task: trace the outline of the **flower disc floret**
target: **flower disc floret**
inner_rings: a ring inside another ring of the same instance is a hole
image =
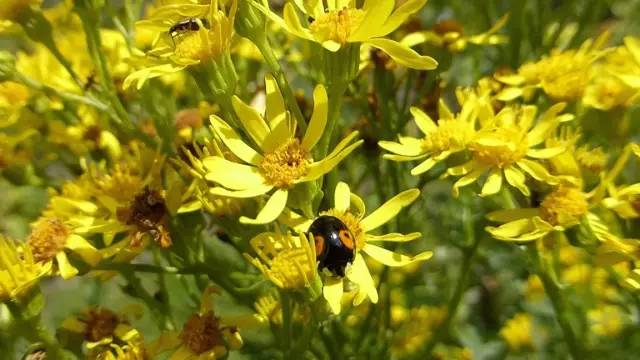
[[[587,199],[586,194],[576,187],[561,186],[545,197],[541,204],[540,209],[542,219],[553,225],[564,225],[578,220],[588,212],[589,205]]]
[[[506,128],[502,127],[493,129],[490,134],[491,142],[481,140],[472,142],[469,147],[473,154],[474,158],[487,165],[500,168],[504,168],[513,164],[525,157],[529,148],[527,141],[519,130],[511,128]]]
[[[363,9],[345,8],[338,10],[333,10],[321,15],[317,18],[309,25],[309,29],[315,38],[322,42],[330,40],[334,41],[342,45],[346,44],[349,37],[360,25],[365,15]]]
[[[27,244],[31,249],[34,259],[38,262],[44,262],[52,260],[59,252],[63,251],[67,242],[67,238],[71,233],[69,229],[65,226],[61,219],[54,217],[44,218],[37,222],[27,240]]]
[[[292,186],[296,181],[305,176],[308,170],[308,166],[312,161],[308,150],[302,147],[298,139],[294,138],[282,145],[272,152],[265,154],[262,161],[258,167],[267,180],[268,183],[279,188],[287,188]]]
[[[223,335],[220,329],[220,323],[211,310],[205,314],[192,314],[186,322],[180,335],[183,344],[191,350],[195,354],[199,355],[217,347],[223,348],[225,344]]]

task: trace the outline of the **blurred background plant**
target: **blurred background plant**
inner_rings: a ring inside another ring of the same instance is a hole
[[[640,230],[639,140],[640,44],[640,0],[506,1],[297,1],[236,0],[199,1],[3,0],[0,9],[0,296],[0,354],[8,359],[67,358],[130,359],[292,358],[449,359],[609,358],[630,359],[640,352]],[[314,219],[324,214],[337,217],[350,235],[354,255],[343,276],[317,266],[315,257],[328,244],[305,235]],[[383,249],[376,241],[393,241]]]

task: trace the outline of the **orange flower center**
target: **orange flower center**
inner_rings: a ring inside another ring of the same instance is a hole
[[[260,163],[259,168],[269,183],[279,188],[287,188],[292,186],[295,182],[306,174],[308,170],[308,166],[312,160],[308,151],[302,147],[298,139],[291,139],[272,152],[264,155],[263,161]]]
[[[579,218],[586,214],[588,210],[588,204],[586,196],[582,191],[574,187],[561,186],[545,197],[540,206],[541,216],[544,220],[553,225],[565,225],[579,220]]]
[[[52,259],[60,252],[64,249],[67,239],[70,234],[70,230],[66,227],[60,219],[53,217],[48,218],[43,218],[37,221],[32,231],[27,240],[27,243],[33,254],[35,262],[45,262]]]
[[[526,140],[518,129],[505,128],[501,127],[495,129],[484,139],[490,139],[491,141],[478,140],[471,143],[469,147],[472,151],[475,159],[481,162],[494,167],[505,168],[525,157],[528,150],[528,144]]]
[[[105,338],[112,336],[117,326],[120,322],[116,314],[106,309],[96,308],[98,309],[91,309],[87,312],[86,317],[82,320],[86,325],[84,336],[87,341],[96,342]]]
[[[180,336],[182,343],[190,349],[194,353],[199,355],[205,352],[213,349],[217,346],[224,346],[224,342],[218,319],[214,316],[212,310],[204,315],[194,314],[190,316],[184,326]]]

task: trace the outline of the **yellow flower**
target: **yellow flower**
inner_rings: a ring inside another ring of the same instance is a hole
[[[440,162],[445,160],[451,155],[465,150],[475,134],[478,117],[490,113],[489,104],[478,99],[462,102],[462,109],[458,114],[454,115],[444,101],[440,100],[439,105],[439,118],[436,123],[423,111],[415,107],[410,109],[417,126],[424,135],[422,139],[403,136],[399,136],[399,142],[380,141],[379,146],[394,154],[385,154],[383,158],[398,161],[422,160],[422,162],[411,170],[411,175],[418,175],[424,173]]]
[[[618,78],[610,74],[604,72],[603,69],[602,73],[596,74],[586,89],[582,100],[585,105],[600,110],[607,111],[619,107],[628,107],[635,99],[634,92],[631,88]]]
[[[533,344],[532,335],[533,331],[532,326],[532,319],[531,315],[524,313],[518,313],[512,318],[508,320],[500,331],[500,335],[507,343],[512,351],[518,351],[524,349],[533,349]]]
[[[312,287],[320,281],[317,274],[316,247],[312,238],[308,238],[303,232],[297,237],[293,237],[289,234],[283,234],[278,231],[274,233],[269,232],[260,234],[250,240],[251,246],[257,254],[257,258],[252,257],[245,253],[245,258],[256,267],[273,283],[280,288],[291,290],[302,290],[307,289],[313,291],[317,290],[319,296],[321,287],[316,285],[317,289]]]
[[[78,271],[69,261],[67,255],[67,251],[77,254],[89,265],[94,266],[101,260],[101,256],[96,248],[86,239],[82,236],[73,232],[60,218],[54,217],[42,217],[33,224],[33,228],[26,242],[31,251],[36,262],[43,263],[52,263],[56,264],[56,269],[65,280],[76,275]]]
[[[149,238],[162,247],[170,247],[171,241],[167,227],[168,211],[164,196],[160,191],[161,171],[165,159],[157,153],[146,148],[137,143],[132,143],[123,156],[113,167],[107,168],[104,163],[87,165],[84,161],[85,173],[78,178],[64,184],[61,191],[52,195],[44,215],[62,219],[67,227],[75,234],[86,236],[101,234],[105,248],[99,249],[104,259],[117,255],[116,261],[127,261],[139,254],[145,247]],[[114,243],[116,236],[124,232],[125,236]]]
[[[267,321],[273,324],[278,325],[282,325],[283,318],[282,317],[282,309],[280,301],[276,298],[277,294],[272,293],[268,293],[264,295],[259,297],[255,303],[254,306],[258,315],[263,321]]]
[[[336,52],[351,43],[368,45],[383,51],[400,64],[414,69],[429,70],[434,69],[438,63],[430,57],[420,55],[410,48],[400,43],[383,37],[394,31],[405,22],[407,18],[421,9],[428,0],[408,0],[396,8],[394,1],[365,0],[362,7],[357,7],[355,2],[349,0],[327,1],[326,7],[322,1],[293,1],[305,17],[311,18],[308,27],[304,27],[298,16],[294,6],[290,1],[285,5],[283,18],[270,11],[267,0],[263,0],[263,11],[274,21],[290,33],[301,38],[321,44],[326,49],[332,52]]]
[[[30,97],[30,93],[28,88],[22,84],[10,81],[0,82],[0,128],[4,128],[17,122],[21,113],[21,111],[27,103]]]
[[[530,194],[529,189],[525,183],[525,173],[537,180],[553,184],[555,180],[545,167],[539,161],[551,158],[565,151],[564,147],[538,148],[554,131],[561,122],[573,119],[572,114],[558,115],[565,106],[561,103],[551,107],[543,114],[538,122],[534,124],[537,110],[536,106],[524,106],[520,108],[507,106],[494,116],[489,115],[490,119],[486,122],[482,129],[477,132],[468,146],[472,156],[471,160],[459,166],[448,168],[447,175],[463,176],[453,184],[454,196],[458,194],[460,188],[474,183],[483,175],[488,172],[489,174],[481,190],[481,196],[496,194],[501,189],[504,176],[508,184],[516,188],[526,196]]]
[[[29,247],[6,238],[0,234],[0,302],[17,299],[26,294],[29,290],[35,286],[40,278],[50,272],[52,264],[48,263],[43,264],[36,261]]]
[[[640,183],[636,183],[631,185],[621,186],[617,186],[611,183],[608,187],[609,197],[605,198],[602,203],[605,207],[613,210],[621,217],[625,219],[632,219],[640,217]]]
[[[215,288],[209,287],[203,293],[199,312],[191,315],[185,323],[182,331],[169,331],[162,334],[150,347],[156,353],[173,350],[170,360],[211,360],[223,357],[228,353],[228,349],[237,350],[242,346],[242,341],[237,327],[224,324],[225,320],[215,316],[211,295],[218,292]]]
[[[579,49],[563,50],[553,50],[550,55],[534,63],[527,63],[521,66],[516,74],[506,75],[496,75],[496,79],[508,86],[496,97],[500,100],[509,101],[522,96],[526,98],[530,97],[536,89],[540,88],[552,99],[556,101],[574,101],[581,98],[589,83],[589,72],[593,63],[605,53],[601,48],[609,37],[609,33],[605,33],[595,40],[589,39],[582,44]]]
[[[125,80],[123,85],[126,90],[135,81],[139,90],[148,79],[160,76],[173,74],[191,66],[211,60],[221,59],[223,63],[230,64],[229,54],[234,34],[234,21],[237,8],[237,0],[225,1],[212,0],[210,4],[200,4],[189,1],[183,0],[178,2],[169,4],[155,8],[147,19],[139,21],[136,25],[142,30],[150,30],[156,32],[156,39],[153,47],[145,54],[138,50],[138,55],[134,60],[137,66],[143,68],[130,74]],[[227,9],[225,3],[229,3],[231,8]]]
[[[447,313],[446,306],[435,306],[421,305],[411,309],[403,315],[401,320],[397,323],[401,326],[393,331],[393,345],[394,350],[403,355],[409,355],[414,354],[428,342],[445,320]],[[392,310],[392,319],[394,312]]]
[[[287,203],[289,190],[298,184],[316,180],[336,167],[338,163],[362,143],[362,140],[349,144],[359,133],[354,132],[338,143],[331,153],[321,160],[316,161],[312,157],[312,150],[323,134],[327,120],[328,107],[326,91],[322,85],[315,87],[313,112],[308,128],[302,139],[296,138],[296,124],[285,110],[284,101],[272,76],[266,77],[267,100],[266,114],[264,118],[255,110],[237,97],[233,97],[233,106],[247,135],[254,145],[247,144],[230,125],[215,115],[210,118],[214,132],[238,159],[234,161],[228,160],[221,156],[209,156],[201,160],[207,172],[204,178],[222,186],[213,188],[209,191],[214,195],[241,198],[255,198],[276,189],[255,219],[242,216],[240,222],[248,224],[265,224],[274,221],[283,211]]]
[[[105,346],[112,344],[123,344],[140,339],[142,335],[129,324],[125,314],[117,314],[105,308],[96,307],[87,309],[80,314],[76,316],[69,317],[62,322],[61,327],[71,332],[81,335],[86,346],[90,350]]]
[[[324,281],[323,294],[334,313],[339,313],[341,309],[341,302],[344,291],[344,283],[355,283],[358,288],[353,304],[358,305],[368,297],[373,303],[377,303],[378,295],[373,279],[362,254],[363,252],[382,264],[393,267],[398,267],[429,259],[434,254],[430,251],[426,251],[413,256],[409,256],[393,252],[374,244],[381,241],[398,242],[408,242],[418,238],[422,235],[417,232],[407,234],[393,233],[381,235],[375,235],[371,232],[391,220],[405,207],[412,203],[419,197],[420,191],[416,189],[407,190],[397,195],[383,204],[377,209],[367,216],[364,201],[358,196],[352,193],[346,183],[340,181],[336,188],[334,196],[334,208],[321,212],[319,216],[326,215],[336,217],[345,224],[354,239],[355,257],[352,264],[346,268],[345,278],[338,276],[325,274]],[[313,220],[300,221],[294,227],[299,233],[307,232]],[[295,216],[284,218],[283,221],[293,224]]]
[[[614,337],[620,334],[624,327],[625,321],[623,313],[619,306],[613,305],[603,305],[589,311],[587,315],[590,323],[591,323],[591,329],[596,335],[601,336]]]
[[[619,48],[614,53],[610,55],[609,62],[610,71],[627,85],[635,91],[634,99],[638,97],[640,90],[640,40],[636,37],[628,36],[624,38],[624,47]]]
[[[506,223],[498,227],[486,227],[487,231],[496,239],[508,241],[531,241],[540,239],[555,231],[562,232],[578,224],[585,219],[589,222],[596,237],[601,240],[606,239],[612,235],[596,214],[590,211],[590,200],[594,199],[593,193],[586,194],[579,188],[569,185],[561,185],[544,197],[538,208],[524,208],[500,210],[488,214],[487,218],[492,221]]]
[[[422,43],[427,43],[434,46],[447,49],[452,52],[459,52],[464,50],[469,44],[478,45],[494,45],[506,43],[507,39],[505,36],[496,34],[506,23],[508,19],[508,15],[504,15],[487,31],[479,34],[471,35],[464,35],[460,24],[454,20],[446,20],[436,23],[431,30],[422,31],[410,33],[403,38],[401,42],[404,46],[412,47]]]

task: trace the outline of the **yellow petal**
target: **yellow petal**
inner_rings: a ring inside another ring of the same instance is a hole
[[[520,159],[517,163],[518,166],[527,173],[535,179],[541,181],[548,181],[552,177],[547,170],[543,166],[536,162],[526,159]]]
[[[310,150],[314,147],[321,137],[324,131],[326,125],[328,112],[328,100],[326,91],[323,85],[317,85],[313,92],[314,106],[312,116],[308,127],[301,144],[305,149]]]
[[[269,133],[270,129],[257,111],[252,107],[245,103],[238,97],[234,95],[232,102],[234,109],[244,128],[248,134],[261,149],[265,139]]]
[[[78,274],[78,270],[70,263],[64,251],[60,251],[55,256],[60,274],[63,279],[68,279],[73,277]]]
[[[229,125],[216,115],[211,115],[211,123],[213,128],[216,133],[222,140],[232,153],[242,160],[250,164],[257,165],[263,160],[262,156],[244,142],[240,137]]]
[[[366,234],[365,237],[367,243],[370,242],[382,241],[391,242],[407,242],[412,241],[420,237],[422,233],[416,232],[407,234],[395,233],[391,233],[383,235],[376,235]]]
[[[365,41],[372,46],[381,50],[388,55],[399,64],[408,67],[419,70],[431,70],[436,68],[438,64],[437,61],[430,57],[420,55],[413,50],[395,41],[383,38],[378,38]]]
[[[437,130],[437,126],[433,120],[424,112],[420,109],[416,107],[410,107],[410,111],[413,116],[417,126],[424,134],[428,134]]]
[[[425,153],[423,149],[418,142],[414,142],[401,144],[399,143],[388,141],[379,141],[378,144],[381,148],[399,155],[406,156],[419,156]]]
[[[331,310],[335,314],[339,314],[341,310],[341,301],[343,293],[343,279],[334,277],[330,277],[325,279],[323,289],[323,296],[329,305]]]
[[[101,256],[97,249],[90,244],[87,240],[80,236],[75,234],[71,234],[66,241],[65,247],[71,250],[79,255],[88,265],[94,266],[100,262]]]
[[[224,188],[218,187],[211,188],[209,191],[212,195],[237,198],[251,198],[259,196],[265,194],[271,190],[274,186],[263,184],[249,189],[236,191],[230,190]]]
[[[394,8],[395,0],[365,0],[363,7],[365,14],[359,26],[347,39],[351,42],[362,42],[377,36],[383,36],[387,34],[380,34],[380,31]]]
[[[266,106],[266,117],[270,127],[273,129],[272,122],[275,118],[286,111],[285,104],[282,95],[275,79],[272,74],[267,74],[265,77]]]
[[[388,18],[381,28],[377,31],[376,36],[383,36],[388,34],[397,29],[401,25],[413,14],[419,11],[425,4],[428,0],[408,0],[401,5],[397,8],[393,12]]]
[[[402,209],[415,201],[420,196],[420,190],[414,188],[405,191],[395,196],[383,204],[377,209],[361,221],[360,225],[365,232],[372,230],[386,223],[397,215],[400,211]]]
[[[244,190],[262,186],[264,185],[264,179],[256,167],[236,163],[217,156],[211,156],[201,160],[208,171],[205,177],[207,180],[215,182],[227,188],[235,190]]]
[[[393,252],[378,246],[368,243],[364,246],[363,251],[376,260],[388,266],[394,267],[398,267],[407,265],[415,262],[422,261],[426,260],[432,257],[433,253],[430,251],[426,251],[414,256],[413,257]]]
[[[294,7],[289,1],[284,8],[283,15],[284,19],[283,23],[289,32],[294,34],[299,37],[306,39],[312,39],[307,29],[305,29],[302,25]],[[271,11],[267,11],[268,13],[272,13]]]
[[[484,197],[485,196],[493,195],[500,191],[502,184],[502,171],[499,169],[494,169],[489,176],[485,182],[482,188],[480,196]]]
[[[431,169],[434,165],[438,163],[435,158],[428,158],[410,171],[411,175],[416,176],[424,173]]]
[[[469,185],[473,183],[484,173],[486,169],[482,168],[478,168],[480,169],[475,169],[454,183],[453,188],[453,193],[454,197],[459,196],[459,188]]]
[[[513,166],[510,166],[504,169],[505,177],[508,183],[512,186],[518,189],[523,195],[528,196],[531,194],[528,188],[525,183],[525,176],[520,170]]]
[[[264,140],[261,147],[265,154],[274,151],[283,144],[284,144],[295,135],[292,133],[292,129],[290,125],[291,117],[289,112],[285,111],[276,117],[271,123],[271,130]]]
[[[527,152],[527,156],[532,158],[541,159],[548,159],[556,156],[566,151],[566,147],[552,147],[554,148],[533,149],[529,149]]]
[[[343,159],[352,152],[352,151],[363,143],[363,140],[360,140],[355,143],[349,146],[334,156],[332,157],[328,157],[320,161],[315,162],[309,165],[307,174],[302,178],[297,181],[302,182],[312,181],[317,179],[330,171],[335,168],[338,164]]]
[[[344,182],[339,182],[335,188],[334,201],[334,209],[340,212],[345,212],[349,209],[350,205],[351,193],[348,185]]]
[[[255,219],[252,219],[244,216],[240,217],[239,221],[244,224],[267,224],[273,222],[281,214],[285,207],[287,202],[288,195],[288,191],[285,189],[277,189],[269,199],[263,208],[259,213]]]
[[[523,95],[523,89],[521,88],[512,87],[508,87],[504,89],[501,92],[496,95],[496,99],[507,102],[515,99]]]
[[[498,227],[487,227],[484,229],[497,239],[507,241],[532,241],[541,238],[550,232],[545,229],[538,229],[533,220],[528,218],[513,221],[502,225]]]
[[[357,253],[353,263],[346,274],[348,279],[358,285],[358,292],[354,299],[354,305],[359,305],[367,296],[373,304],[378,303],[378,293],[375,284],[364,259],[360,253]]]
[[[540,211],[536,208],[516,208],[512,209],[507,209],[494,211],[487,214],[486,218],[491,221],[505,223],[525,218],[531,218],[539,215]]]

